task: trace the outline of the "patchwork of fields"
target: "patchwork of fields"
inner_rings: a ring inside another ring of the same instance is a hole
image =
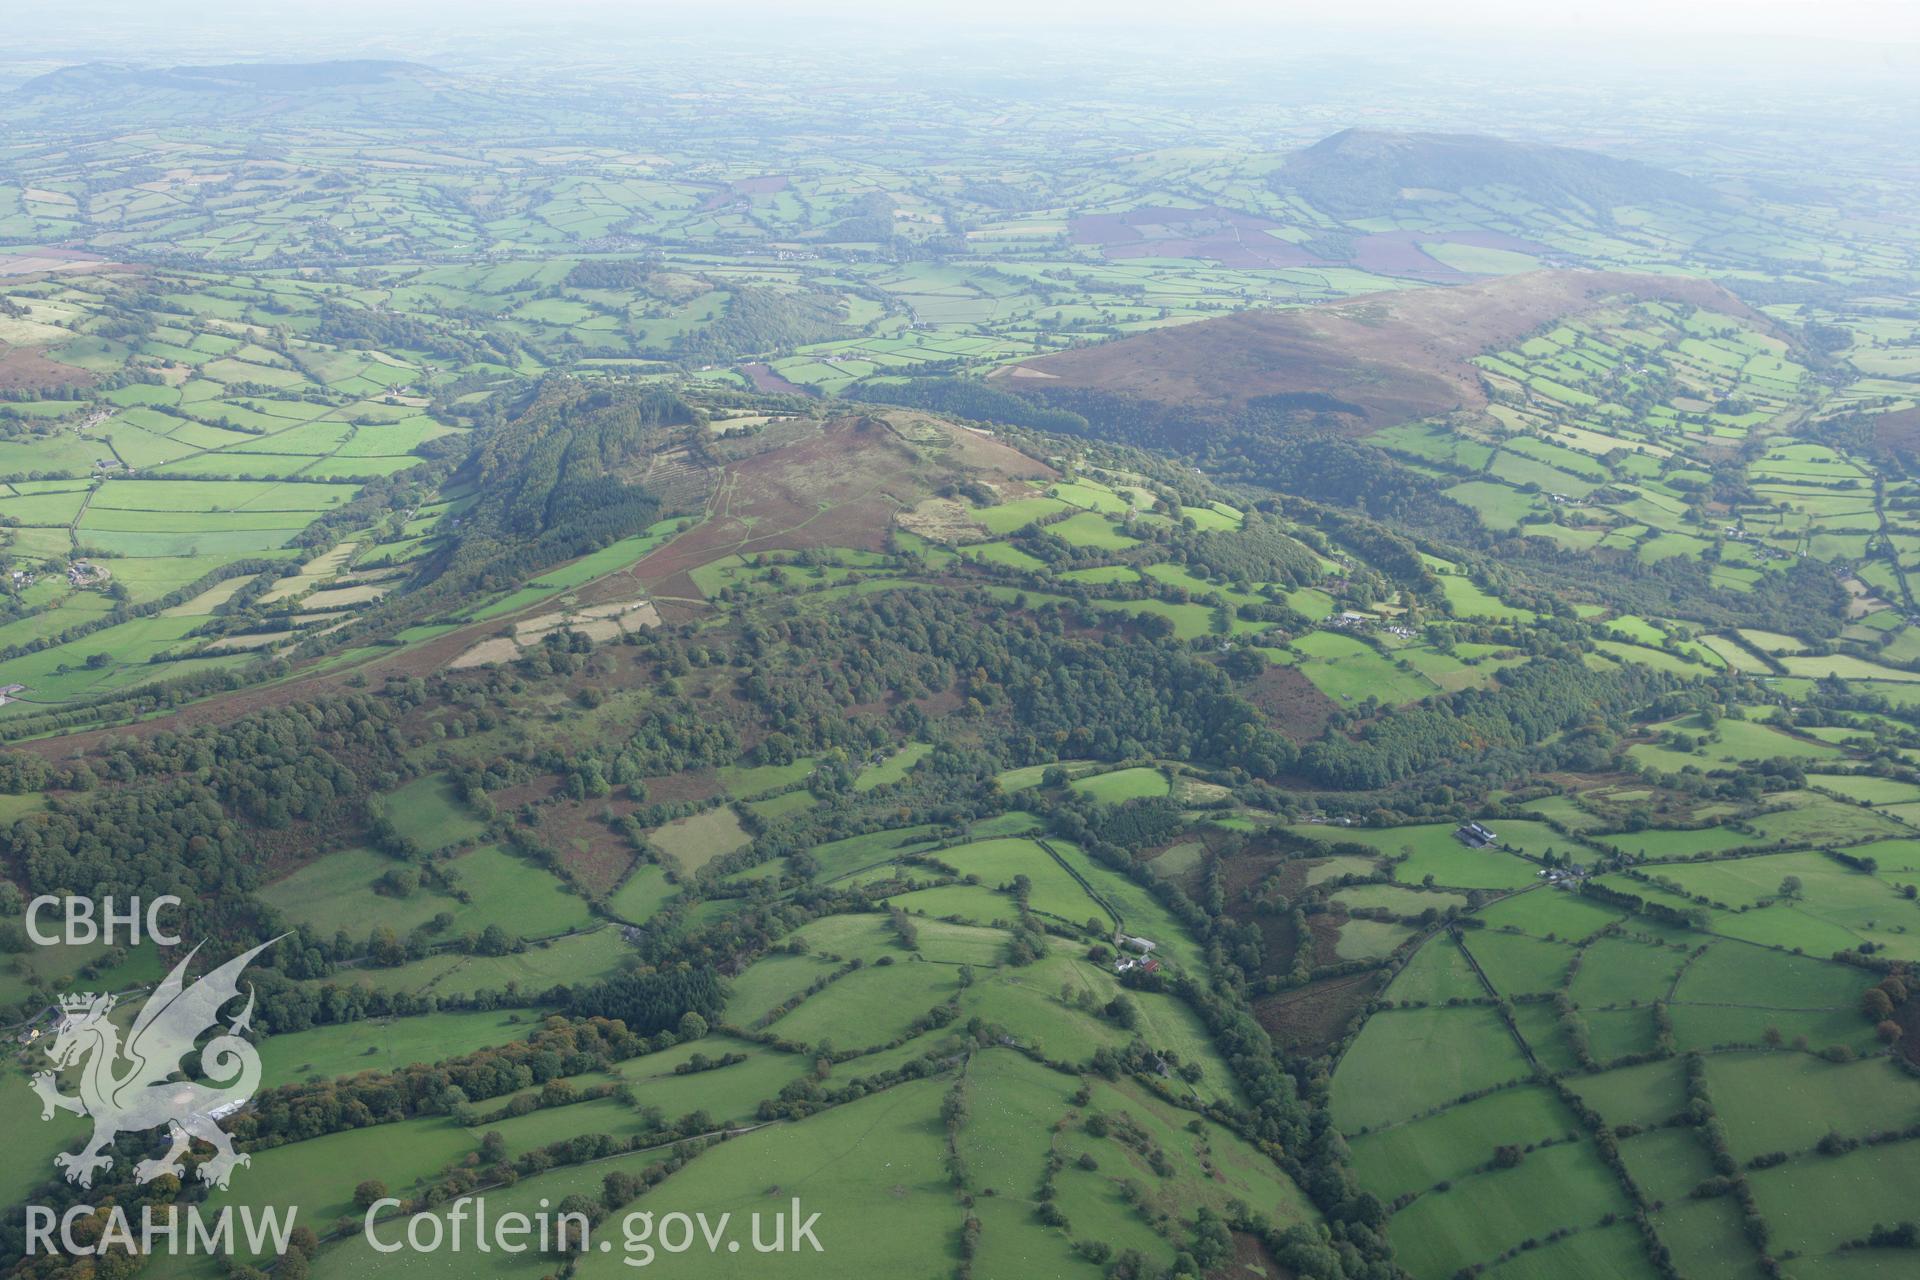
[[[458,516],[461,494],[387,488],[392,477],[421,466],[423,446],[464,430],[462,418],[432,406],[437,374],[430,355],[396,345],[393,352],[343,340],[337,290],[293,277],[245,279],[183,275],[156,280],[130,323],[115,277],[72,272],[9,288],[9,298],[33,316],[30,347],[74,380],[68,395],[0,405],[0,508],[10,585],[0,643],[17,710],[59,705],[150,680],[231,668],[337,627],[401,583],[438,521]]]
[[[1879,958],[1914,959],[1920,923],[1909,894],[1919,845],[1890,814],[1906,796],[1894,782],[1841,773],[1807,775],[1808,791],[1777,793],[1701,828],[1613,828],[1623,802],[1645,808],[1657,789],[1629,797],[1601,786],[1484,818],[1497,841],[1475,849],[1448,825],[1294,829],[1330,876],[1380,878],[1414,887],[1398,902],[1368,883],[1329,896],[1346,911],[1373,906],[1408,924],[1426,906],[1445,914],[1437,929],[1407,930],[1377,1008],[1340,1057],[1328,1100],[1364,1182],[1389,1206],[1397,1256],[1416,1277],[1448,1277],[1468,1259],[1501,1271],[1516,1259],[1552,1256],[1555,1274],[1656,1275],[1649,1248],[1690,1275],[1742,1275],[1762,1257],[1792,1254],[1806,1274],[1899,1275],[1902,1256],[1856,1247],[1873,1230],[1902,1216],[1888,1197],[1840,1191],[1870,1167],[1894,1178],[1914,1157],[1920,1096],[1885,1047],[1900,1040],[1881,990],[1906,993]],[[1687,752],[1647,756],[1649,769],[1749,768],[1769,758],[1836,770],[1850,762],[1840,749],[1750,720],[1713,724]],[[1690,717],[1667,731],[1702,728]]]
[[[388,1239],[483,1193],[490,1213],[577,1210],[609,1233],[627,1212],[821,1210],[821,1256],[675,1255],[688,1273],[1164,1280],[1877,1280],[1911,1274],[1920,1236],[1920,601],[1920,231],[1875,83],[1821,100],[1847,128],[1815,131],[1793,97],[1640,138],[1563,84],[1526,89],[1512,70],[1407,111],[1409,132],[1350,127],[1413,103],[1313,70],[1296,102],[1258,60],[1200,75],[1177,47],[1094,93],[1047,49],[991,92],[954,92],[958,63],[875,76],[792,41],[754,56],[666,37],[631,59],[612,44],[541,80],[373,60],[271,67],[27,66],[0,104],[0,902],[97,886],[187,894],[192,943],[274,939],[250,1021],[262,1086],[225,1124],[252,1163],[227,1187],[126,1181],[133,1136],[89,1193],[106,1204],[295,1205],[314,1234],[278,1256],[148,1258],[152,1277],[630,1274],[619,1252],[384,1253],[361,1233],[367,1203],[391,1194]],[[0,1006],[10,1011],[0,1204],[81,1193],[52,1181],[84,1122],[40,1119],[26,1083],[62,1034],[60,992],[114,991],[125,1019],[179,954],[153,945],[34,945],[0,919]],[[1496,101],[1526,141],[1423,132]],[[1549,144],[1615,133],[1641,160]]]
[[[442,1114],[304,1140],[257,1157],[259,1176],[212,1204],[254,1203],[267,1193],[322,1224],[351,1211],[354,1186],[374,1164],[394,1195],[416,1194],[482,1153],[524,1173],[489,1204],[556,1202],[612,1172],[663,1160],[676,1141],[730,1127],[738,1137],[701,1151],[672,1176],[675,1188],[709,1206],[756,1202],[739,1181],[742,1159],[790,1193],[848,1212],[898,1215],[904,1231],[958,1231],[973,1196],[993,1188],[1000,1210],[981,1217],[979,1249],[1021,1259],[1043,1244],[1058,1274],[1100,1276],[1098,1241],[1163,1266],[1173,1261],[1196,1211],[1243,1206],[1277,1228],[1314,1221],[1318,1211],[1270,1157],[1201,1110],[1245,1105],[1234,1075],[1191,1007],[1163,989],[1126,989],[1102,955],[1118,923],[1158,940],[1161,954],[1183,968],[1204,963],[1187,930],[1138,887],[1066,843],[992,834],[1032,827],[1030,815],[1015,813],[979,825],[981,838],[937,845],[926,828],[886,830],[811,851],[824,876],[840,866],[869,885],[866,910],[816,917],[732,978],[711,1034],[658,1037],[634,1056],[533,1081],[522,1093]],[[274,886],[266,898],[304,925],[348,927],[339,911],[357,905],[353,926],[401,932],[461,892],[451,928],[471,932],[487,921],[531,937],[542,921],[542,894],[563,905],[546,873],[484,844],[433,864],[436,887],[397,897],[369,893],[369,874],[390,857],[358,850],[329,855]],[[450,1058],[484,1057],[541,1030],[538,1009],[373,1018],[275,1035],[262,1042],[268,1085],[296,1084]],[[607,928],[493,960],[450,952],[363,971],[362,989],[441,996],[534,983],[557,991],[614,971]],[[1165,1081],[1107,1073],[1100,1063],[1149,1048],[1170,1069]],[[664,885],[646,910],[624,890],[617,898],[636,921],[665,917],[693,890]],[[380,1267],[356,1229],[319,1259],[329,1267]],[[1029,909],[1059,927],[1038,955],[1023,952],[1015,934]],[[1157,771],[1088,774],[1115,805]],[[856,1246],[844,1223],[828,1229],[851,1250],[876,1249],[874,1263],[922,1256],[920,1244]],[[796,772],[738,769],[735,788],[752,795]],[[1060,1206],[1054,1231],[1036,1238],[1020,1224],[1044,1201]],[[943,1118],[966,1166],[951,1183],[938,1134]],[[604,1159],[577,1166],[568,1145],[591,1138]],[[173,1258],[160,1275],[215,1274]],[[874,1145],[875,1124],[897,1130],[901,1141]],[[1127,1189],[1140,1177],[1153,1183],[1146,1202]],[[990,1047],[962,1027],[993,1027]],[[402,789],[425,795],[432,778]]]

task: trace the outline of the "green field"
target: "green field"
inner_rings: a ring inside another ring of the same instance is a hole
[[[1166,778],[1159,770],[1148,768],[1131,768],[1079,778],[1072,783],[1072,789],[1100,803],[1118,803],[1132,799],[1167,795],[1170,787]]]
[[[1350,1135],[1411,1118],[1454,1101],[1463,1094],[1524,1077],[1527,1067],[1516,1045],[1492,1011],[1479,1008],[1385,1011],[1369,1021],[1342,1061],[1331,1096],[1332,1118]]]
[[[874,787],[900,781],[916,764],[934,749],[929,743],[909,743],[880,761],[862,770],[853,783],[857,791],[869,790]]]
[[[451,950],[389,968],[361,968],[336,972],[332,980],[341,985],[361,986],[380,991],[449,997],[469,996],[484,991],[546,992],[555,985],[586,981],[612,973],[628,951],[616,928],[604,928],[529,945],[523,950],[500,956],[477,955]]]
[[[539,1028],[538,1016],[522,1010],[485,1013],[442,1013],[427,1017],[369,1019],[269,1037],[261,1047],[263,1077],[268,1085],[355,1075],[363,1071],[390,1072],[417,1062],[433,1062],[464,1055],[476,1049],[522,1040]]]
[[[694,875],[716,858],[745,846],[750,839],[732,808],[720,807],[707,810],[692,817],[677,820],[648,833],[649,842],[675,862],[683,875]]]
[[[958,988],[951,968],[928,963],[897,963],[891,966],[869,968],[842,978],[770,1026],[772,1033],[786,1040],[814,1044],[830,1041],[838,1048],[874,1048],[905,1034],[911,1021],[951,998]]]
[[[290,921],[329,935],[338,929],[359,935],[376,928],[390,929],[402,937],[445,913],[453,919],[437,936],[446,941],[495,925],[526,938],[549,936],[584,926],[590,918],[585,901],[568,893],[551,874],[489,844],[432,866],[439,883],[427,884],[416,870],[387,856],[361,848],[328,855],[268,887],[261,898],[282,911]],[[386,886],[396,880],[416,886],[404,893]]]
[[[471,816],[460,803],[450,783],[438,776],[427,776],[381,798],[381,811],[399,835],[423,852],[432,853],[477,837],[484,829],[484,824]]]
[[[1076,924],[1101,913],[1098,905],[1075,879],[1035,841],[1016,837],[973,842],[941,849],[934,856],[963,876],[975,877],[989,887],[1003,888],[1012,884],[1016,876],[1024,876],[1031,884],[1028,899],[1031,909]]]
[[[1431,875],[1437,886],[1460,889],[1519,889],[1537,882],[1536,868],[1521,859],[1492,847],[1476,849],[1468,847],[1455,837],[1455,823],[1375,829],[1351,827],[1335,831],[1322,827],[1295,827],[1290,829],[1296,836],[1324,842],[1361,844],[1394,859],[1393,878],[1406,884],[1421,884]],[[1496,824],[1496,834],[1509,824]]]

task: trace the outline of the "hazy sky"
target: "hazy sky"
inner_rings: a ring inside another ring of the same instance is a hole
[[[892,22],[923,20],[931,14],[964,25],[1083,22],[1093,25],[1129,24],[1190,26],[1255,24],[1271,28],[1332,27],[1389,32],[1396,27],[1501,29],[1563,35],[1604,35],[1656,40],[1681,32],[1731,38],[1754,35],[1820,39],[1920,40],[1920,4],[1913,0],[1577,0],[1359,0],[1343,5],[1266,0],[926,0],[910,5],[862,0],[808,0],[804,3],[746,0],[745,8],[793,13],[838,14]],[[636,7],[628,0],[558,0],[551,6],[601,10]],[[642,6],[669,10],[681,5]]]
[[[652,22],[681,27],[705,18],[722,30],[739,31],[743,14],[779,15],[794,19],[843,19],[891,27],[949,24],[971,28],[1072,25],[1104,30],[1123,25],[1217,30],[1224,38],[1235,28],[1368,30],[1385,37],[1406,28],[1505,31],[1568,37],[1620,37],[1655,41],[1681,34],[1733,40],[1754,36],[1817,40],[1920,41],[1920,4],[1912,0],[1359,0],[1336,6],[1321,0],[882,0],[730,0],[725,4],[661,0],[73,0],[57,5],[21,5],[7,25],[23,21],[38,32],[62,29],[81,39],[94,15],[146,20],[186,31],[201,25],[221,27],[238,17],[260,26],[340,31],[343,14],[379,14],[394,23],[505,20],[553,22],[575,17],[627,28]]]
[[[1639,68],[1766,74],[1844,82],[1854,71],[1874,80],[1920,83],[1920,0],[1347,0],[898,0],[336,0],[63,0],[58,4],[10,4],[0,61],[112,59],[134,61],[363,56],[504,60],[671,51],[688,39],[710,50],[785,44],[848,54],[871,39],[896,49],[957,39],[1046,62],[1073,58],[1076,41],[1151,54],[1164,49],[1233,59],[1408,57],[1434,68],[1468,62],[1510,70],[1515,80],[1551,81],[1560,63],[1630,73]]]

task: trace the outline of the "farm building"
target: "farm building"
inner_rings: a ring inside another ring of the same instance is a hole
[[[1494,832],[1477,821],[1470,821],[1460,826],[1454,833],[1456,838],[1469,847],[1479,848],[1494,844],[1497,838]]]

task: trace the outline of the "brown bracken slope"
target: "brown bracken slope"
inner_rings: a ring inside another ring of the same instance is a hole
[[[1486,404],[1472,357],[1516,343],[1543,326],[1626,297],[1686,302],[1773,328],[1768,320],[1710,281],[1622,273],[1549,271],[1460,286],[1399,291],[1299,309],[1252,311],[1153,331],[1102,345],[1030,359],[997,374],[1006,388],[1042,400],[1080,389],[1117,394],[1170,406],[1232,410],[1266,397],[1310,401],[1301,406],[1346,416],[1361,431]]]

